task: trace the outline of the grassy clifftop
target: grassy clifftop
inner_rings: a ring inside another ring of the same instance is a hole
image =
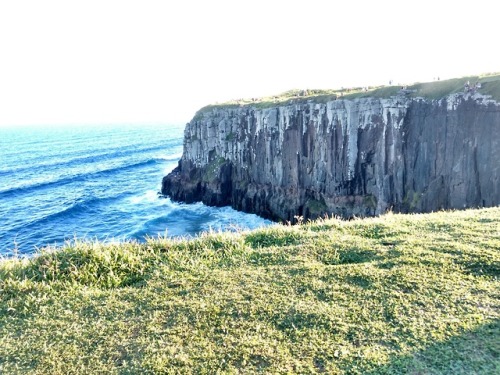
[[[156,239],[144,244],[102,244],[74,243],[55,252],[47,252],[28,260],[3,260],[0,268],[0,373],[258,373],[340,373],[361,374],[414,373],[487,374],[499,372],[499,340],[500,208],[415,215],[388,214],[383,217],[349,221],[330,219],[293,226],[275,226],[244,233],[210,233],[191,240]]]
[[[306,102],[309,100],[322,103],[337,99],[351,99],[368,97],[381,98],[387,98],[397,95],[405,95],[411,97],[423,97],[429,99],[439,99],[448,95],[464,91],[464,84],[469,81],[471,85],[480,82],[482,87],[476,91],[484,95],[490,95],[495,100],[500,101],[500,73],[494,73],[485,75],[469,76],[445,80],[422,83],[417,83],[406,86],[404,92],[401,85],[370,87],[358,87],[333,90],[291,90],[275,96],[269,97],[234,100],[223,103],[209,105],[199,110],[194,118],[199,118],[202,114],[215,108],[235,108],[243,106],[247,106],[257,108],[267,108],[279,105],[283,105]]]

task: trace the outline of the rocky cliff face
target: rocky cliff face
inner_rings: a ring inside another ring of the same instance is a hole
[[[389,209],[402,212],[422,212],[443,209],[500,205],[500,104],[478,94],[454,94],[440,100],[429,100],[396,96],[386,99],[368,98],[317,103],[310,99],[307,103],[285,105],[262,109],[247,106],[234,108],[218,107],[199,115],[186,126],[183,155],[177,168],[162,180],[162,193],[176,200],[188,202],[201,201],[209,205],[230,205],[239,210],[258,214],[268,218],[294,221],[296,215],[311,219],[329,213],[345,217],[376,215]]]

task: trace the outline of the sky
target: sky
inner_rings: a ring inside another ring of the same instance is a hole
[[[290,89],[337,88],[388,84],[389,80],[398,83],[410,83],[500,71],[500,50],[497,45],[499,4],[492,0],[458,1],[436,0],[342,0],[316,0],[298,1],[262,0],[158,1],[148,0],[16,1],[0,0],[0,126],[141,123],[182,124],[188,122],[199,108],[208,104],[235,99],[273,95]]]

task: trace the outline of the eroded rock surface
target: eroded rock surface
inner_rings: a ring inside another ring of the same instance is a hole
[[[239,210],[258,214],[266,218],[294,221],[295,216],[310,218],[333,214],[345,217],[378,215],[389,209],[399,212],[423,212],[444,209],[500,205],[500,104],[481,95],[459,93],[437,100],[396,96],[386,99],[367,98],[316,103],[312,100],[307,103],[285,105],[264,109],[247,106],[237,108],[217,107],[198,116],[186,125],[183,156],[177,168],[162,180],[162,193],[176,200],[188,202],[202,201],[209,205],[230,205]]]

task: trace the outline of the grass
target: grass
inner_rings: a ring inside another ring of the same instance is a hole
[[[500,208],[413,215],[388,214],[378,218],[348,221],[325,219],[294,226],[273,226],[250,232],[232,233],[208,233],[191,240],[157,238],[143,244],[133,243],[109,244],[73,242],[56,251],[44,251],[34,258],[3,260],[0,267],[0,374],[131,373],[246,373],[415,374],[493,374],[500,369],[499,277],[500,273]]]
[[[432,82],[420,83],[416,83],[412,85],[406,86],[407,93],[405,94],[401,91],[401,86],[382,86],[362,88],[358,87],[348,89],[326,90],[319,89],[313,90],[291,90],[275,96],[259,98],[234,100],[223,103],[209,105],[200,109],[194,117],[194,120],[199,120],[207,113],[214,109],[221,108],[236,108],[245,107],[259,109],[294,104],[306,103],[309,101],[316,103],[324,103],[338,99],[377,98],[388,98],[392,96],[405,95],[412,97],[422,97],[428,99],[439,99],[448,95],[464,91],[464,83],[468,81],[472,84],[479,82],[483,85],[477,92],[487,95],[491,95],[492,99],[500,101],[500,73],[490,73],[490,74],[471,76]]]
[[[415,91],[411,96],[420,96],[432,99],[438,99],[450,94],[452,94],[464,91],[464,83],[468,81],[472,85],[479,81],[483,86],[477,92],[487,95],[492,95],[493,99],[500,100],[500,75],[496,75],[482,76],[472,76],[433,82],[416,84],[407,88]]]

